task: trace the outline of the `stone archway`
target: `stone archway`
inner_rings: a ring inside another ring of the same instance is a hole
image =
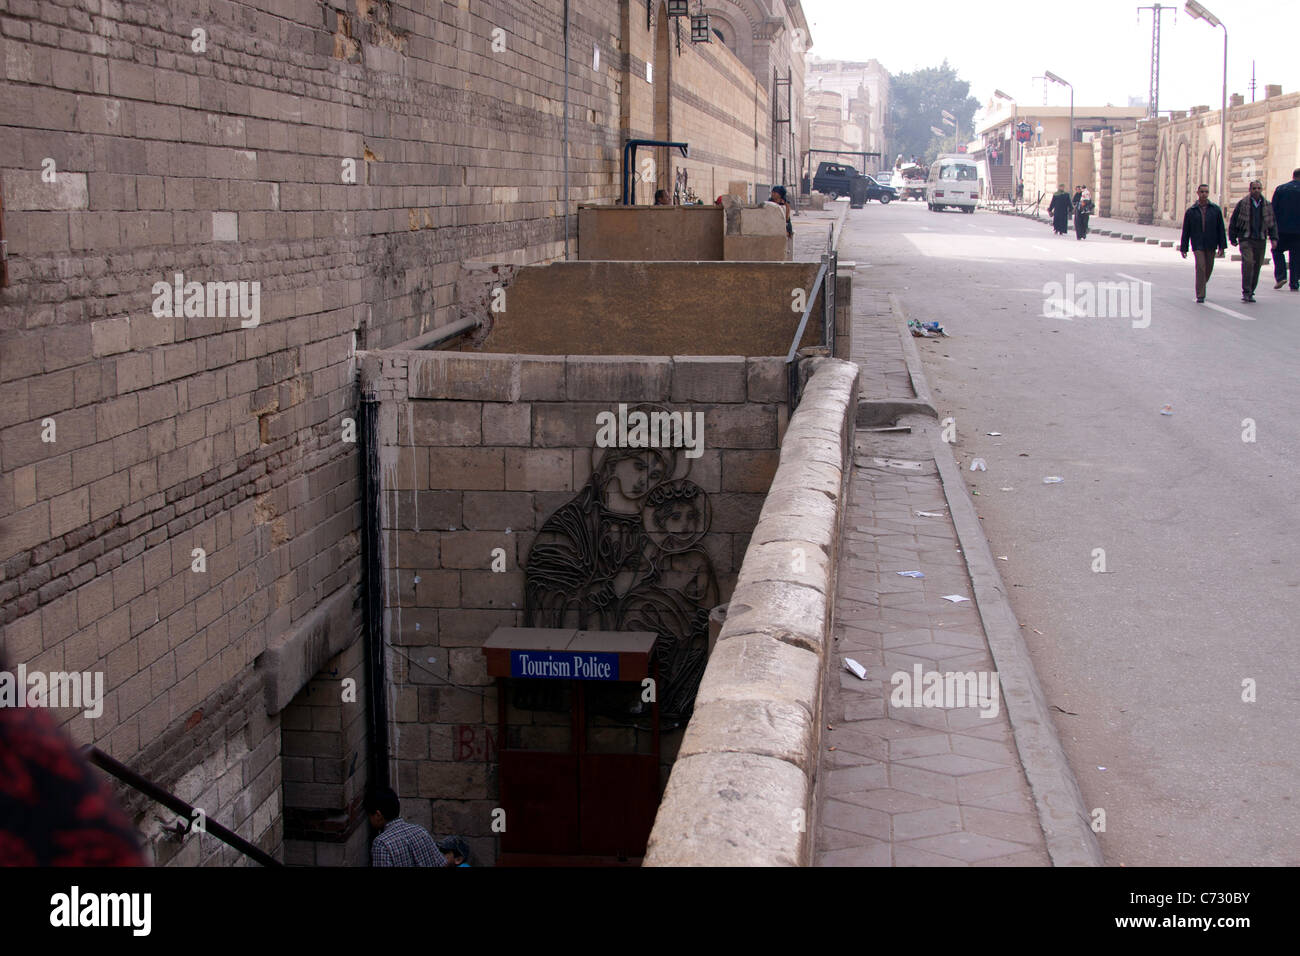
[[[1174,167],[1173,192],[1174,200],[1172,208],[1177,209],[1185,209],[1191,202],[1192,187],[1189,182],[1191,172],[1189,166],[1189,148],[1185,140],[1178,143]]]

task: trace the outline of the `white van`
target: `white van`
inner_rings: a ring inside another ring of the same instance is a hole
[[[942,154],[932,162],[926,188],[926,201],[930,211],[938,211],[948,206],[954,206],[967,213],[974,213],[979,191],[979,175],[977,163],[966,154]]]

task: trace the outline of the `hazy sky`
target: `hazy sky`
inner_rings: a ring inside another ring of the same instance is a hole
[[[1126,105],[1130,96],[1146,97],[1149,88],[1152,14],[1137,7],[1154,5],[1152,0],[1093,0],[1081,5],[1037,0],[936,0],[882,4],[863,0],[801,0],[812,32],[811,55],[825,59],[878,60],[893,74],[938,65],[946,58],[983,104],[997,87],[1029,107],[1043,104],[1043,81],[1032,79],[1049,70],[1074,84],[1076,105]],[[1221,20],[1228,30],[1228,94],[1241,93],[1250,101],[1249,81],[1254,58],[1258,100],[1266,83],[1281,84],[1285,93],[1300,90],[1300,1],[1287,0],[1204,0],[1201,4]],[[1159,109],[1184,109],[1201,103],[1217,109],[1221,99],[1223,67],[1223,30],[1191,17],[1179,3],[1163,3]],[[1048,105],[1069,106],[1069,88],[1048,84]]]

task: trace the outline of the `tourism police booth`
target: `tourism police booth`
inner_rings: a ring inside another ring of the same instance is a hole
[[[643,855],[658,805],[660,774],[660,712],[655,691],[658,675],[652,655],[657,634],[644,631],[587,631],[574,628],[498,628],[483,645],[487,674],[497,679],[499,710],[499,773],[501,806],[505,811],[505,830],[500,834],[499,865],[594,864],[636,864]]]

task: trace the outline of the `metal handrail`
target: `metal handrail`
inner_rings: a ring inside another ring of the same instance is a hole
[[[819,270],[785,360],[788,370],[788,387],[789,409],[792,414],[797,403],[798,377],[798,367],[795,358],[819,291],[827,290],[823,296],[823,343],[834,356],[834,329],[835,315],[834,279],[837,269],[837,255],[834,251],[834,221],[829,225],[826,252],[822,256]],[[830,282],[826,282],[828,274],[832,277]]]
[[[93,745],[83,747],[83,754],[89,761],[123,782],[180,815],[184,822],[185,830],[189,830],[195,815],[196,808],[121,763]],[[223,825],[207,818],[205,813],[203,830],[247,856],[266,867],[282,867],[283,864]]]

